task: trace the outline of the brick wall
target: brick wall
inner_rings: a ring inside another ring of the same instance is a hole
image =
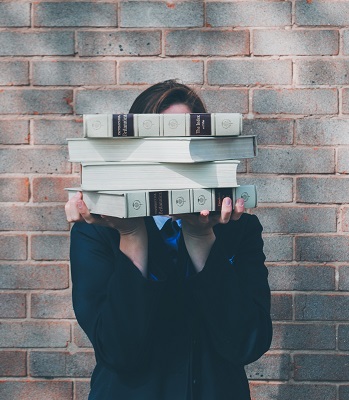
[[[150,84],[169,78],[176,78],[199,89],[210,111],[233,111],[245,114],[244,134],[257,134],[260,146],[259,157],[244,163],[240,169],[240,182],[256,182],[261,204],[255,212],[262,222],[273,298],[274,337],[271,350],[261,359],[247,368],[254,400],[346,400],[349,396],[349,179],[349,2],[329,0],[276,1],[191,1],[33,2],[3,0],[0,4],[0,59],[1,213],[0,347],[1,399],[80,400],[87,398],[88,381],[94,362],[93,353],[87,339],[74,319],[71,302],[68,250],[69,228],[64,212],[66,194],[62,188],[78,184],[78,169],[68,162],[65,138],[81,136],[81,113],[126,112],[137,94]]]

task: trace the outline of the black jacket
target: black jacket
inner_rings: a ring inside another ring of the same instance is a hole
[[[262,228],[256,216],[245,214],[238,221],[231,221],[225,225],[217,225],[214,229],[217,237],[203,271],[185,279],[185,271],[190,261],[182,237],[179,244],[177,265],[173,264],[152,217],[145,218],[149,239],[149,270],[158,280],[145,279],[134,265],[119,249],[119,237],[116,230],[76,222],[71,231],[71,265],[73,285],[73,303],[77,320],[93,344],[97,363],[91,382],[90,400],[249,400],[250,396],[244,365],[255,361],[269,348],[272,334],[270,315],[270,296],[261,235]]]

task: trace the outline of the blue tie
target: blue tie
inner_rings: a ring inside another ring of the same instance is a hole
[[[177,222],[169,218],[165,223],[160,231],[163,238],[166,244],[170,251],[172,257],[174,261],[176,258],[178,247],[178,242],[180,235],[180,229]]]

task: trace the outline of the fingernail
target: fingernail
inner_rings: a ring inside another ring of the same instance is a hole
[[[83,203],[81,200],[77,202],[77,207],[81,209],[83,207]]]
[[[226,206],[231,206],[232,203],[230,198],[228,197],[227,196],[224,200]]]
[[[244,206],[244,199],[243,198],[239,198],[238,200],[237,198],[237,202],[239,206]]]

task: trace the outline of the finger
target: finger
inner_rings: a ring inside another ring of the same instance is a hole
[[[240,219],[241,215],[244,213],[245,209],[244,204],[245,204],[244,199],[240,198],[238,199],[237,199],[233,213],[231,219],[236,221]]]
[[[224,223],[222,224],[228,223],[231,217],[232,211],[232,202],[230,198],[228,197],[227,197],[223,199],[222,206],[221,210],[220,223]]]
[[[210,212],[207,210],[202,210],[202,212],[201,210],[198,218],[201,223],[207,224],[209,221],[209,216]]]
[[[81,195],[82,196],[80,192],[78,192],[66,203],[65,207],[65,211],[68,222],[73,222],[82,220],[82,218],[78,210],[76,205],[77,201],[81,199]]]
[[[76,202],[77,209],[82,218],[88,223],[93,223],[95,220],[94,216],[92,215],[86,205],[83,200],[82,201],[81,199]]]

